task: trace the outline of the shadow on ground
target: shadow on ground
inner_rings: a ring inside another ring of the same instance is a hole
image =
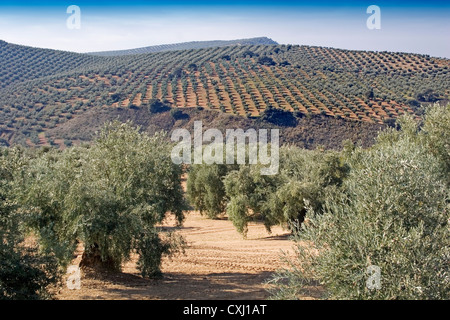
[[[260,300],[269,298],[269,294],[265,288],[264,282],[271,278],[272,272],[248,273],[222,273],[194,274],[190,275],[178,273],[164,273],[162,278],[158,279],[145,279],[138,275],[129,273],[93,272],[88,271],[83,278],[82,283],[82,289],[78,299],[151,299],[174,300],[182,299],[203,300]]]

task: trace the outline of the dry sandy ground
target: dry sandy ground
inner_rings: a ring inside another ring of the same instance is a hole
[[[124,265],[122,273],[114,274],[82,274],[80,290],[70,290],[66,287],[61,288],[56,296],[57,299],[167,299],[171,300],[180,299],[216,299],[221,300],[246,299],[250,300],[267,299],[269,295],[264,282],[270,278],[274,271],[284,266],[281,258],[281,251],[292,252],[293,243],[289,238],[289,232],[278,227],[273,228],[272,233],[268,234],[263,225],[254,223],[250,224],[247,239],[243,239],[229,220],[211,220],[207,219],[196,212],[190,212],[179,232],[183,235],[188,245],[184,254],[175,256],[171,259],[164,259],[162,266],[163,278],[156,280],[143,279],[138,273],[134,259]]]

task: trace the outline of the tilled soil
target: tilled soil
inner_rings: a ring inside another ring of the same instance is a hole
[[[268,299],[268,295],[266,282],[277,269],[281,268],[286,265],[282,260],[282,251],[292,255],[294,243],[289,239],[289,231],[274,226],[270,235],[266,230],[263,225],[254,223],[249,225],[249,231],[246,240],[236,231],[231,221],[226,219],[218,220],[207,219],[196,212],[190,212],[187,216],[182,228],[178,231],[182,234],[188,245],[184,254],[179,254],[171,258],[165,258],[162,264],[163,279],[145,279],[140,276],[136,266],[136,256],[124,265],[121,273],[82,272],[81,289],[70,290],[65,286],[61,288],[56,296],[57,299],[166,299],[173,300],[178,299],[251,300]],[[82,251],[74,262],[79,263]],[[174,221],[169,221],[165,225],[172,226]]]

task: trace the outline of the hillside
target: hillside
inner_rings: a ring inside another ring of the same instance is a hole
[[[196,41],[172,44],[149,46],[140,48],[124,50],[93,52],[87,53],[91,55],[102,56],[115,56],[135,54],[152,53],[156,52],[173,51],[180,50],[201,49],[215,47],[222,47],[236,45],[277,45],[278,43],[266,37],[261,37],[257,38],[253,38],[234,40],[224,40],[202,41]]]
[[[149,115],[148,110],[141,108],[94,108],[68,121],[64,125],[56,127],[45,132],[45,136],[51,141],[62,143],[60,137],[76,143],[92,140],[99,129],[107,122],[117,120],[123,122],[130,120],[148,133],[153,134],[162,130],[170,133],[173,129],[183,128],[193,132],[194,121],[202,121],[203,130],[214,128],[219,130],[225,135],[227,129],[269,129],[276,128],[280,129],[280,144],[287,143],[310,149],[322,146],[328,149],[339,149],[345,140],[350,140],[356,143],[360,143],[366,147],[372,145],[376,136],[383,125],[358,121],[349,121],[318,115],[296,119],[295,125],[289,126],[278,125],[257,119],[251,119],[235,115],[227,114],[213,110],[199,110],[195,108],[189,108],[183,111],[183,119],[174,119],[170,112],[165,112]]]
[[[401,114],[408,113],[420,116],[420,104],[450,99],[450,60],[415,54],[388,52],[371,52],[296,45],[231,45],[207,48],[158,52],[135,55],[109,56],[96,56],[21,46],[0,42],[0,63],[3,67],[0,74],[0,142],[5,145],[16,143],[31,145],[56,144],[61,146],[88,138],[83,132],[99,129],[82,124],[87,117],[98,117],[97,126],[114,114],[118,116],[131,112],[139,113],[140,122],[154,126],[143,128],[150,131],[162,127],[170,129],[166,124],[156,123],[147,108],[152,99],[160,99],[173,107],[194,109],[198,106],[205,111],[240,116],[251,124],[260,125],[257,118],[269,106],[293,112],[298,120],[294,126],[294,133],[287,141],[309,145],[315,134],[326,128],[327,136],[321,136],[319,140],[335,139],[341,127],[354,128],[356,123],[361,135],[373,139],[375,128],[391,123]],[[318,117],[323,120],[316,122],[307,120]]]
[[[31,80],[62,73],[72,71],[80,67],[88,67],[94,65],[100,61],[95,57],[69,52],[46,49],[41,49],[12,44],[0,40],[0,61],[1,65],[0,76],[0,88],[4,88],[14,83]]]

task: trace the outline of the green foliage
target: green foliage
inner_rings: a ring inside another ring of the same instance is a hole
[[[198,70],[198,66],[194,63],[192,63],[188,65],[188,69],[192,72],[194,72]]]
[[[91,110],[97,115],[102,106],[114,107],[113,112],[124,111],[126,106],[135,109],[134,102],[141,100],[136,105],[148,105],[147,99],[169,100],[176,107],[194,106],[198,105],[206,109],[218,109],[228,113],[243,115],[250,113],[256,116],[269,106],[288,111],[296,110],[313,115],[323,113],[331,116],[354,120],[347,125],[353,126],[356,120],[381,124],[404,113],[422,115],[416,104],[449,100],[450,74],[447,70],[448,59],[441,59],[415,54],[401,54],[386,52],[355,51],[306,46],[287,46],[273,45],[269,38],[243,40],[224,42],[233,45],[221,48],[223,42],[211,42],[205,49],[191,50],[186,49],[203,47],[202,43],[169,45],[151,49],[144,48],[100,56],[94,56],[19,46],[0,42],[0,64],[4,67],[0,74],[0,98],[2,105],[0,112],[0,126],[10,132],[4,138],[8,144],[24,144],[30,134],[58,126],[62,132],[66,129],[76,130],[83,135],[85,130],[64,125],[67,121],[82,116]],[[63,133],[58,139],[69,138]],[[264,64],[278,66],[266,68]],[[376,87],[366,93],[375,83]],[[369,108],[361,102],[370,103]],[[285,120],[275,124],[284,125]],[[154,112],[163,111],[155,107]],[[292,127],[296,124],[291,117]],[[146,54],[131,55],[138,52]]]
[[[277,125],[282,126],[294,126],[297,124],[297,120],[293,113],[288,111],[276,108],[269,106],[262,112],[261,116],[261,120],[264,121]]]
[[[307,204],[319,213],[322,209],[323,204],[328,194],[334,192],[339,188],[349,172],[349,168],[338,152],[319,150],[310,151],[287,147],[289,148],[282,148],[280,154],[280,160],[281,174],[283,178],[282,183],[271,198],[270,209],[270,213],[272,224],[289,224],[294,221],[302,222],[305,216]]]
[[[208,164],[194,165],[196,164],[190,166],[187,182],[187,197],[191,205],[202,214],[206,213],[207,217],[214,219],[225,212],[226,204],[226,200],[225,187],[223,181],[224,178],[229,171],[229,166],[225,164]]]
[[[52,297],[48,288],[57,283],[60,278],[60,274],[55,256],[40,251],[34,243],[26,243],[24,230],[26,217],[19,209],[15,196],[15,179],[22,171],[21,167],[26,164],[26,158],[21,150],[17,149],[0,149],[0,156],[0,268],[0,300],[5,299],[11,300],[12,299],[44,299]]]
[[[407,102],[407,104],[414,108],[418,108],[420,107],[420,103],[417,100],[413,99],[409,99]]]
[[[409,116],[400,120],[402,131],[389,130],[381,134],[377,144],[369,150],[355,149],[347,153],[351,170],[348,178],[344,180],[340,193],[330,193],[326,198],[324,209],[321,213],[310,208],[307,214],[307,220],[295,234],[297,258],[289,261],[290,268],[280,272],[272,281],[275,298],[298,298],[308,286],[320,284],[324,288],[325,297],[333,299],[449,299],[449,281],[448,264],[450,256],[449,229],[449,206],[448,171],[443,171],[444,162],[441,156],[441,144],[436,147],[431,127],[438,132],[448,125],[448,108],[436,107],[428,111],[424,126],[427,130],[419,131],[416,123]],[[372,265],[379,266],[381,273],[381,288],[369,290],[367,268]],[[437,114],[446,119],[439,127],[435,127]],[[430,152],[430,147],[435,148],[437,156]]]
[[[417,94],[416,97],[417,100],[423,102],[433,102],[433,103],[439,100],[439,95],[432,89],[426,89],[426,90]]]
[[[167,111],[171,108],[169,106],[165,104],[161,101],[156,99],[153,99],[153,100],[149,102],[149,112],[153,114]]]
[[[373,88],[371,88],[365,93],[365,97],[368,99],[374,99],[375,97],[374,93]]]
[[[229,200],[227,208],[227,213],[239,232],[246,236],[248,222],[255,220],[263,221],[268,231],[275,225],[289,226],[291,222],[296,220],[303,221],[306,211],[306,203],[312,205],[315,209],[320,211],[326,195],[331,190],[338,188],[348,173],[348,167],[337,153],[318,150],[311,151],[299,149],[294,147],[281,147],[280,152],[280,173],[273,176],[260,175],[260,166],[256,165],[241,166],[239,170],[231,172],[225,177],[225,185],[226,195]]]
[[[161,134],[150,137],[140,132],[128,123],[122,124],[117,122],[108,125],[102,130],[94,145],[89,148],[81,147],[68,148],[62,152],[50,151],[31,162],[27,174],[30,178],[24,181],[25,192],[21,200],[32,214],[31,226],[40,234],[41,245],[55,252],[62,264],[67,263],[78,241],[82,242],[86,248],[81,265],[106,267],[117,270],[135,248],[140,253],[138,265],[142,274],[146,276],[158,275],[162,255],[173,252],[177,244],[171,240],[176,238],[170,236],[160,235],[157,224],[162,222],[168,212],[173,213],[180,224],[183,220],[183,211],[185,207],[181,187],[181,167],[173,164],[170,158],[170,145],[164,142]]]
[[[113,93],[110,97],[111,102],[114,103],[119,102],[122,97],[120,93]]]
[[[276,45],[277,43],[271,39],[264,37],[257,37],[255,38],[232,40],[199,41],[186,42],[173,44],[159,45],[152,46],[127,50],[95,52],[90,54],[101,56],[111,56],[130,55],[148,53],[183,50],[187,50],[207,48],[228,47],[232,45],[245,45],[249,46],[258,45]]]
[[[183,112],[181,109],[177,108],[174,108],[170,110],[170,112],[171,116],[176,120],[188,119],[189,117],[189,115]]]
[[[424,140],[424,143],[428,150],[440,160],[442,164],[443,173],[447,178],[447,185],[450,185],[450,175],[447,174],[450,172],[450,104],[447,104],[447,106],[443,107],[436,105],[427,109],[426,112],[426,120],[422,129],[422,136]]]
[[[239,232],[246,236],[248,230],[247,226],[250,221],[255,220],[262,220],[269,230],[272,221],[267,219],[270,210],[268,200],[275,192],[279,183],[280,175],[261,175],[260,169],[260,165],[241,165],[240,170],[230,172],[226,177],[224,181],[226,193],[229,200],[227,207],[227,213],[237,230]]]
[[[1,261],[0,266],[0,300],[29,300],[48,299],[52,297],[49,288],[54,285],[59,281],[61,273],[59,271],[57,261],[53,256],[40,253],[37,247],[28,247],[23,243],[23,239],[19,236],[12,236],[11,233],[8,237],[8,243],[0,243],[0,250]],[[8,221],[13,222],[15,218],[9,217]],[[10,242],[12,237],[14,237],[13,242]]]
[[[273,66],[277,64],[275,62],[272,58],[265,56],[258,58],[258,63],[269,66]]]

